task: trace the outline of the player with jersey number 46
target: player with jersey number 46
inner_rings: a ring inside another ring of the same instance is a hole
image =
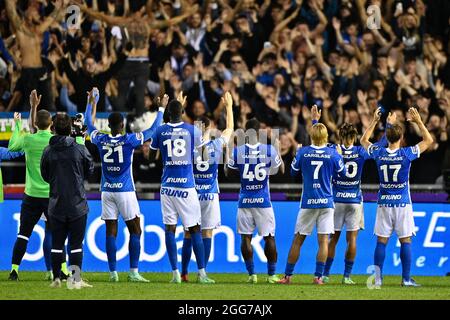
[[[375,160],[378,171],[380,184],[378,195],[378,205],[374,232],[377,236],[377,243],[374,255],[374,265],[378,267],[375,279],[375,288],[379,288],[382,284],[382,272],[385,255],[386,245],[391,235],[395,231],[401,244],[400,255],[402,266],[402,286],[415,287],[420,286],[410,277],[411,259],[411,237],[416,234],[411,200],[410,196],[409,177],[411,162],[419,158],[421,154],[432,145],[433,139],[423,122],[416,108],[409,108],[407,120],[418,126],[424,140],[412,147],[401,147],[403,136],[403,128],[396,123],[386,130],[386,136],[389,146],[385,148],[372,144],[369,140],[381,116],[381,109],[378,107],[369,126],[361,139],[361,143],[368,152],[369,156]]]

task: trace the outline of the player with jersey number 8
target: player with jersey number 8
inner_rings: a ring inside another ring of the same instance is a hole
[[[233,132],[234,127],[233,112],[233,99],[230,93],[226,92],[222,98],[222,103],[226,108],[226,128],[219,137],[213,140],[211,138],[211,130],[210,121],[206,116],[196,120],[196,124],[200,125],[205,129],[203,133],[204,143],[203,148],[194,150],[194,170],[195,186],[198,194],[201,210],[201,223],[202,235],[205,253],[205,266],[207,265],[210,255],[212,242],[213,230],[221,225],[221,215],[219,201],[218,170],[218,166],[223,158],[223,153],[224,147],[228,144]],[[188,282],[188,267],[192,254],[192,240],[190,236],[189,230],[185,230],[182,251],[182,269],[181,278],[183,282]]]

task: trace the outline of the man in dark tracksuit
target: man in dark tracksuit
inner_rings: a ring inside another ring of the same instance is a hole
[[[61,280],[55,276],[60,274],[62,255],[64,244],[68,237],[70,246],[69,260],[71,267],[77,268],[81,271],[83,254],[82,245],[85,234],[87,215],[89,210],[84,187],[84,181],[87,176],[93,173],[94,165],[91,155],[84,145],[77,144],[74,138],[70,137],[72,127],[71,118],[65,114],[58,114],[54,121],[56,135],[51,138],[48,146],[44,151],[41,162],[41,172],[43,179],[50,184],[50,196],[48,212],[53,235],[52,246],[52,266],[55,277],[51,287],[61,287]],[[70,288],[78,289],[91,286],[81,280],[80,273],[76,274],[76,269],[74,276],[69,279]]]

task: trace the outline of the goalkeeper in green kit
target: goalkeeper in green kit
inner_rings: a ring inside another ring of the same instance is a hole
[[[35,226],[43,214],[47,218],[46,229],[46,238],[44,242],[50,245],[44,247],[44,255],[46,259],[47,270],[51,270],[51,240],[48,223],[49,185],[41,178],[40,163],[44,149],[49,145],[49,141],[52,136],[51,130],[52,120],[51,114],[46,110],[42,109],[36,112],[38,106],[40,102],[41,96],[38,96],[36,90],[32,90],[30,97],[31,110],[30,117],[30,133],[27,133],[22,130],[22,122],[20,113],[15,113],[14,116],[15,127],[8,146],[9,151],[25,152],[26,162],[26,180],[25,193],[22,201],[20,219],[20,229],[14,247],[12,257],[12,267],[9,276],[9,280],[18,281],[19,266],[26,251],[29,239]],[[64,255],[62,269],[62,278],[67,278],[68,275],[67,266],[65,262],[65,252]],[[52,280],[53,276],[50,271],[47,271],[47,280]],[[36,133],[33,132],[37,129]]]

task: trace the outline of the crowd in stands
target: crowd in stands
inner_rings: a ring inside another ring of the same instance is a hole
[[[381,105],[385,118],[388,112],[396,112],[398,121],[405,126],[404,145],[412,145],[419,141],[418,128],[407,121],[407,109],[416,106],[435,140],[434,146],[415,162],[411,172],[411,183],[434,183],[442,178],[442,170],[450,167],[450,152],[448,141],[450,110],[450,0],[438,0],[194,0],[93,0],[89,1],[11,0],[0,3],[0,112],[28,111],[29,66],[23,64],[27,42],[21,40],[26,32],[16,20],[45,27],[37,39],[46,78],[38,78],[38,85],[50,99],[42,107],[50,110],[75,113],[85,111],[87,88],[99,87],[101,96],[97,112],[125,111],[129,113],[129,130],[140,130],[150,125],[156,114],[155,98],[167,92],[172,99],[182,90],[188,98],[184,121],[194,122],[197,117],[208,116],[219,131],[225,127],[225,109],[220,99],[225,91],[231,92],[234,103],[235,128],[243,128],[248,119],[256,116],[267,130],[279,129],[281,152],[284,161],[289,165],[299,144],[308,145],[311,125],[310,108],[316,103],[322,111],[322,120],[328,129],[331,142],[338,142],[337,129],[345,122],[355,124],[362,135],[377,107]],[[157,182],[162,164],[149,159],[148,143],[135,156],[135,180],[143,182]],[[368,163],[362,182],[375,183],[377,179],[373,164]],[[70,5],[77,5],[81,14],[74,19],[65,9]],[[292,182],[288,172],[284,176],[273,178],[274,182]],[[380,138],[385,129],[382,121],[374,139]],[[375,22],[375,27],[367,21]]]

